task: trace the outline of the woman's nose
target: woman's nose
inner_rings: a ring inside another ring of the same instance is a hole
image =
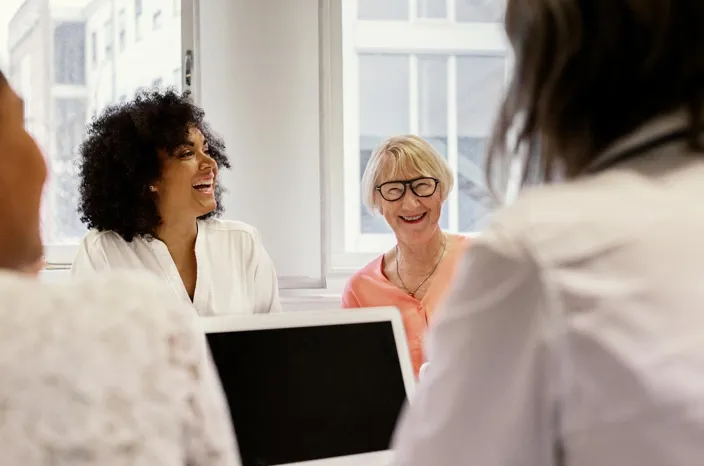
[[[419,201],[415,194],[409,189],[405,192],[405,193],[402,199],[402,205],[406,208],[414,208],[418,206],[419,205]]]
[[[215,170],[217,169],[217,162],[211,157],[208,154],[204,153],[204,156],[201,161],[199,168],[202,170],[208,169],[209,168]]]

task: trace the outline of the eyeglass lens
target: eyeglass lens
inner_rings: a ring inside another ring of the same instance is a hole
[[[435,193],[437,186],[437,181],[432,178],[421,178],[405,182],[401,181],[388,182],[380,185],[379,190],[383,198],[388,201],[396,201],[403,197],[405,193],[407,184],[409,185],[412,192],[419,197],[428,197]]]

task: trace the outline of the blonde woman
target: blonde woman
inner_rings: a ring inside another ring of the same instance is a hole
[[[457,263],[468,243],[468,237],[444,233],[439,226],[442,206],[453,186],[454,177],[446,161],[429,143],[414,135],[391,137],[379,147],[369,160],[362,179],[362,187],[365,205],[372,211],[383,216],[396,236],[396,245],[356,273],[347,283],[342,299],[343,308],[353,308],[383,306],[395,306],[402,312],[414,369],[416,377],[425,359],[422,350],[422,338],[438,304],[444,295]]]

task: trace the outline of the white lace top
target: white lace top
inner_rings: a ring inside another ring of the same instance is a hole
[[[6,272],[0,272],[0,465],[105,466],[181,466],[237,466],[236,447],[225,399],[192,309],[182,308],[168,288],[141,272],[132,271],[58,284],[48,284]]]

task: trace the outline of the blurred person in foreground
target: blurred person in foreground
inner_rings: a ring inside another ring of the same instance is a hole
[[[704,5],[701,0],[508,0],[505,27],[515,54],[515,67],[496,125],[489,153],[489,173],[517,154],[540,155],[544,179],[562,178],[563,182],[531,189],[493,219],[493,224],[473,242],[447,300],[430,330],[427,347],[430,361],[412,405],[403,417],[395,442],[397,466],[552,466],[700,466],[704,460],[704,193]]]
[[[42,262],[42,245],[39,232],[39,206],[46,175],[45,161],[32,137],[24,130],[23,104],[0,72],[0,158],[4,168],[0,172],[0,218],[0,349],[0,465],[44,466],[48,465],[129,466],[229,466],[238,464],[236,448],[226,402],[192,309],[182,307],[158,281],[140,272],[110,274],[58,284],[43,284],[33,277]]]
[[[395,246],[375,259],[352,276],[346,285],[342,298],[343,308],[396,306],[402,314],[414,371],[416,377],[425,359],[422,349],[423,337],[436,308],[444,296],[459,259],[469,243],[469,237],[442,232],[439,224],[442,206],[453,186],[454,177],[446,161],[428,142],[417,136],[405,135],[390,138],[379,146],[369,160],[362,179],[362,187],[365,205],[373,212],[382,215],[392,230],[396,240]]]

